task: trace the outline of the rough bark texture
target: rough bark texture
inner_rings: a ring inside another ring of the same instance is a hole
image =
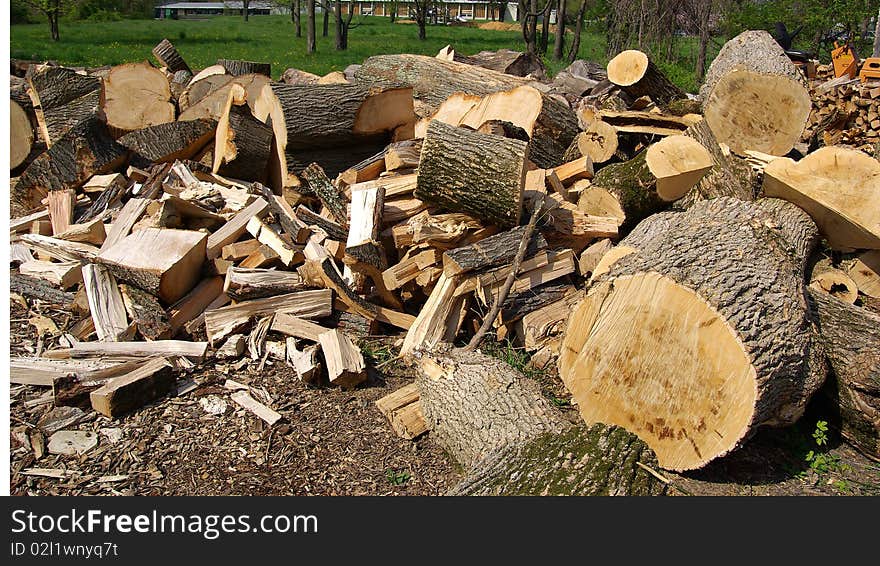
[[[728,196],[751,202],[756,198],[758,187],[757,175],[749,164],[743,159],[729,152],[723,152],[717,140],[705,120],[701,120],[687,129],[683,134],[697,140],[710,154],[714,163],[713,167],[698,183],[693,189],[678,202],[677,206],[689,207],[696,202],[713,198]]]
[[[190,159],[198,155],[213,138],[216,127],[216,122],[212,120],[201,119],[197,120],[169,122],[131,132],[121,137],[117,141],[123,146],[145,158],[156,163],[171,162],[178,159]]]
[[[593,186],[606,190],[616,198],[625,215],[623,222],[620,227],[620,232],[624,233],[630,230],[641,221],[651,215],[668,207],[669,203],[664,201],[657,196],[655,189],[656,178],[651,172],[646,162],[647,150],[642,150],[633,159],[620,163],[615,163],[605,166],[597,172],[592,181]]]
[[[841,434],[854,446],[873,459],[880,460],[880,316],[858,307],[843,302],[824,292],[810,289],[810,294],[814,308],[818,316],[821,339],[835,379],[829,381],[828,388],[839,403],[841,422]]]
[[[164,39],[152,49],[152,53],[156,58],[169,72],[174,73],[183,70],[189,72],[192,76],[192,71],[171,42],[167,39]]]
[[[417,378],[423,413],[432,435],[468,472],[467,477],[451,493],[459,495],[646,495],[663,493],[663,486],[635,463],[657,466],[648,448],[632,435],[618,428],[601,425],[574,427],[542,394],[538,385],[500,360],[475,352],[467,352],[449,347],[439,347],[432,352],[422,353],[421,370]]]
[[[337,223],[344,229],[348,228],[349,222],[345,199],[341,192],[329,179],[321,167],[316,162],[302,170],[301,175],[308,183],[310,187],[329,211]]]
[[[467,213],[502,227],[512,227],[519,223],[522,206],[522,197],[527,151],[527,145],[523,142],[454,127],[435,120],[431,122],[424,140],[418,173],[417,186],[414,192],[415,197],[427,202],[431,202],[451,211]]]
[[[484,51],[468,56],[457,53],[454,54],[454,61],[481,67],[502,73],[522,77],[529,75],[539,79],[546,75],[546,69],[540,58],[534,54],[504,49],[496,51]]]
[[[236,76],[254,73],[255,74],[260,74],[271,77],[271,63],[266,63],[240,60],[218,59],[217,64],[223,66],[230,75]]]
[[[29,299],[42,301],[51,304],[66,306],[72,304],[75,298],[74,294],[58,290],[55,286],[47,282],[29,276],[17,274],[10,274],[10,292],[17,294]]]
[[[472,271],[489,269],[495,266],[511,262],[517,252],[518,247],[525,234],[526,227],[522,226],[494,235],[475,243],[445,252],[443,258],[444,269],[449,276],[467,273]],[[547,247],[547,243],[540,232],[534,231],[531,236],[525,254],[528,257]]]
[[[39,70],[33,65],[29,71],[27,79],[31,89],[31,94],[40,108],[38,118],[42,117],[41,129],[44,141],[50,147],[60,139],[77,124],[95,114],[101,107],[103,100],[101,81],[96,77],[81,75],[70,69],[62,67],[45,67]]]
[[[698,203],[684,213],[664,212],[643,221],[618,247],[633,250],[612,264],[609,271],[595,280],[582,306],[593,304],[601,311],[614,289],[632,280],[646,281],[657,274],[694,293],[712,309],[735,336],[732,348],[744,352],[746,362],[753,370],[755,392],[754,409],[744,412],[740,438],[726,438],[709,453],[694,446],[697,467],[735,448],[761,425],[780,426],[791,424],[801,416],[810,397],[825,380],[824,365],[816,339],[814,322],[807,305],[804,277],[805,260],[819,239],[816,226],[802,210],[784,201],[769,198],[751,204],[726,197]],[[632,346],[640,353],[631,352],[619,360],[603,355],[602,351],[623,345],[605,343],[601,337],[590,341],[583,332],[567,333],[560,362],[560,373],[569,388],[579,379],[606,379],[600,373],[608,368],[614,387],[656,382],[660,400],[641,400],[644,412],[669,403],[662,395],[687,380],[693,364],[701,364],[699,355],[689,360],[685,351],[664,354],[660,344],[676,344],[672,321],[654,330],[636,325],[625,332],[634,336],[651,337],[649,346],[647,338]],[[680,440],[675,431],[691,434],[700,429],[700,417],[683,408],[662,426]],[[597,359],[602,356],[602,367],[590,376],[578,373],[584,360]],[[637,320],[642,320],[671,307],[647,301]],[[652,427],[633,421],[618,424],[644,432]],[[664,431],[656,430],[658,436],[642,437],[650,445],[664,438]],[[690,324],[679,327],[698,336],[703,327]],[[670,371],[682,377],[674,383],[665,380]],[[582,413],[590,412],[585,399],[579,399]],[[652,415],[640,414],[635,417],[651,424]],[[675,312],[662,315],[674,322]],[[691,469],[678,463],[672,469]],[[723,412],[721,422],[730,422]],[[570,330],[578,309],[569,322]],[[693,402],[711,403],[710,399]],[[657,452],[663,465],[663,454]]]
[[[121,284],[119,288],[130,320],[137,324],[138,330],[143,337],[148,340],[170,339],[171,328],[167,314],[157,299],[152,295],[132,285]]]
[[[50,190],[60,190],[79,187],[93,175],[105,173],[121,165],[127,157],[128,153],[126,149],[111,138],[104,124],[95,117],[82,122],[69,132],[51,148],[32,162],[21,176],[12,191],[12,201],[27,210],[37,207]]]
[[[267,167],[271,151],[273,131],[270,126],[254,118],[246,105],[239,106],[234,104],[230,108],[228,116],[228,139],[224,140],[227,148],[231,148],[231,152],[227,149],[223,157],[222,164],[217,171],[220,175],[249,181],[265,182],[267,174]]]

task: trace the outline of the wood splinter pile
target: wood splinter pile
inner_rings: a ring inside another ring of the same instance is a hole
[[[356,343],[369,335],[398,336],[399,356],[417,363],[417,382],[377,403],[399,435],[410,439],[428,430],[470,473],[456,493],[656,493],[665,490],[654,468],[694,470],[742,445],[759,426],[792,424],[825,381],[826,358],[835,372],[845,436],[868,455],[878,456],[878,317],[863,306],[878,293],[877,251],[880,246],[880,165],[861,153],[829,146],[798,162],[784,157],[800,139],[811,109],[805,81],[767,34],[748,31],[727,44],[711,67],[699,101],[682,92],[641,52],[627,50],[609,63],[608,76],[572,105],[543,83],[451,60],[410,55],[372,56],[353,72],[326,81],[286,71],[292,84],[271,81],[265,64],[226,60],[195,74],[166,40],[154,50],[164,69],[145,64],[90,75],[59,67],[33,66],[11,99],[21,98],[22,162],[12,189],[13,294],[69,308],[72,321],[38,358],[13,360],[12,382],[53,386],[56,399],[84,400],[107,416],[117,416],[164,395],[175,386],[174,373],[210,356],[288,363],[305,382],[351,388],[367,380],[367,365]],[[559,373],[586,422],[573,428],[526,378],[477,352],[443,345],[469,341],[482,327],[529,350],[537,366],[558,361]],[[563,479],[514,472],[555,469],[566,446],[592,464]],[[242,390],[233,400],[273,425],[281,416]],[[113,106],[126,99],[142,108],[140,123],[114,118]],[[814,270],[814,251],[821,235],[837,255]],[[842,293],[834,272],[843,272],[854,283]],[[746,160],[761,156],[759,172]]]

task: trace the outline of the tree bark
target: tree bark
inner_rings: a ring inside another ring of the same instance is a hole
[[[664,493],[665,487],[636,463],[656,468],[656,461],[644,443],[620,428],[606,425],[574,426],[542,395],[538,385],[498,359],[476,352],[467,352],[449,347],[438,347],[435,351],[422,353],[417,380],[423,412],[434,439],[468,471],[466,478],[450,492],[457,495],[645,495]]]
[[[198,155],[213,138],[216,128],[216,122],[212,120],[176,121],[149,127],[131,132],[123,136],[117,140],[120,144],[135,153],[155,163],[172,162],[179,159],[190,159]]]
[[[576,19],[572,43],[568,55],[568,62],[573,63],[578,57],[582,33],[583,25],[587,2],[587,0],[581,0]]]
[[[216,64],[223,66],[229,75],[238,76],[252,74],[258,74],[271,77],[271,63],[241,60],[223,59],[218,59]]]
[[[559,360],[560,376],[577,401],[585,422],[604,422],[625,427],[650,445],[664,468],[676,470],[695,469],[737,448],[761,426],[787,426],[801,417],[810,398],[825,380],[825,367],[806,297],[804,268],[819,237],[814,223],[802,210],[782,200],[766,199],[752,203],[726,197],[698,203],[682,213],[666,212],[649,217],[617,246],[617,260],[594,272],[591,289],[570,317]]]
[[[39,107],[37,117],[45,143],[50,147],[80,122],[99,111],[103,103],[103,88],[100,78],[76,74],[72,69],[53,66],[39,68],[32,66],[28,71],[26,78],[34,101]]]
[[[316,50],[316,32],[315,9],[316,0],[306,0],[307,4],[307,53],[314,53]]]
[[[329,11],[328,7],[322,5],[322,37],[328,37],[329,33]],[[337,34],[339,27],[339,19],[338,19],[341,15],[341,8],[339,8],[336,15],[337,19]],[[341,5],[340,1],[335,3],[339,6]],[[338,44],[338,35],[337,38],[337,49],[339,49]]]
[[[223,176],[249,181],[265,183],[267,175],[267,169],[271,151],[273,131],[271,127],[263,122],[254,118],[247,106],[232,104],[226,116],[219,122],[216,133],[213,171]]]
[[[619,54],[608,63],[608,78],[612,83],[616,84],[634,100],[644,96],[649,96],[656,105],[662,108],[674,101],[688,96],[668,79],[657,67],[645,53],[635,50],[627,50]]]
[[[298,39],[302,36],[301,19],[301,0],[296,0],[291,4],[292,20],[295,26],[295,35]]]
[[[152,49],[152,53],[156,58],[169,72],[174,73],[181,70],[187,71],[192,75],[192,70],[173,45],[168,39],[164,39]]]

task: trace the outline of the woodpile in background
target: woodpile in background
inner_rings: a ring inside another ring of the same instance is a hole
[[[811,119],[807,82],[762,31],[729,41],[710,69],[701,98],[679,91],[642,52],[622,52],[604,71],[582,61],[551,82],[540,82],[528,60],[505,53],[460,57],[447,47],[436,57],[382,54],[331,78],[288,69],[277,83],[264,63],[222,60],[207,69],[193,70],[167,40],[153,50],[163,69],[145,62],[97,70],[32,65],[10,91],[15,117],[11,191],[12,293],[65,308],[71,317],[30,359],[13,359],[12,382],[53,387],[55,404],[76,403],[116,418],[175,389],[175,373],[211,358],[286,363],[308,384],[354,388],[368,379],[369,368],[358,344],[365,336],[387,336],[419,373],[417,381],[376,403],[398,434],[409,439],[430,431],[469,473],[456,493],[662,493],[655,468],[694,470],[740,447],[760,427],[793,424],[819,389],[839,399],[844,437],[875,459],[880,433],[876,323],[880,290],[880,164],[864,152],[838,147],[791,153]],[[573,427],[519,373],[475,351],[485,332],[529,350],[534,366],[557,368],[585,423]],[[272,426],[281,416],[246,390],[236,390],[233,400]],[[589,464],[573,475],[551,476],[566,450]],[[121,104],[144,111],[118,114]]]

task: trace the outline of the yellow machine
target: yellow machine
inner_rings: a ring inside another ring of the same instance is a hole
[[[835,48],[831,51],[831,55],[835,77],[839,77],[847,75],[852,79],[856,78],[858,71],[858,58],[851,44],[847,43],[841,46],[835,40],[834,44]]]
[[[880,79],[880,57],[873,57],[866,59],[859,74],[859,78],[862,84],[870,80],[875,80]]]

